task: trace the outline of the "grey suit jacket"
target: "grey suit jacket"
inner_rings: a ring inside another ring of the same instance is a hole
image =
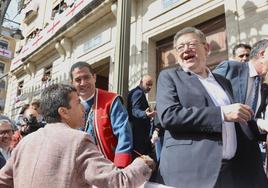
[[[238,144],[237,153],[235,158],[235,162],[236,166],[234,172],[235,176],[234,177],[241,187],[248,188],[255,188],[268,187],[267,177],[265,177],[263,165],[260,151],[257,140],[263,139],[258,130],[257,125],[255,121],[252,120],[248,122],[248,128],[246,127],[247,125],[240,125],[235,128],[242,130],[241,131],[241,135],[238,139]],[[245,104],[248,83],[249,71],[248,63],[243,63],[232,61],[224,61],[216,67],[216,68],[213,72],[221,75],[228,79],[231,83],[234,91],[234,98],[235,102],[241,103]]]
[[[84,188],[92,187],[92,185],[103,188],[114,187],[122,187],[126,188],[131,187],[137,187],[148,179],[151,173],[150,169],[141,158],[122,170],[115,167],[112,162],[105,158],[97,149],[90,136],[84,132],[72,129],[64,123],[57,123],[55,124],[49,124],[35,132],[25,137],[21,141],[16,147],[7,163],[0,171],[0,188],[6,187],[25,188]]]
[[[161,123],[165,130],[164,142],[160,160],[160,177],[166,185],[184,188],[212,188],[217,180],[221,166],[222,156],[222,120],[220,107],[215,106],[209,95],[201,83],[195,75],[185,72],[179,68],[173,68],[161,72],[158,79],[157,88],[157,112]],[[214,75],[216,79],[226,92],[232,102],[231,97],[232,93],[230,84],[227,80],[220,76]]]

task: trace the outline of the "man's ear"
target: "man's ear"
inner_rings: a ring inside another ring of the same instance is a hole
[[[204,47],[205,49],[207,54],[209,54],[210,50],[210,45],[206,42],[204,43]]]
[[[58,114],[60,115],[61,119],[68,119],[69,117],[69,115],[67,109],[64,107],[59,107],[58,110]]]
[[[261,57],[264,57],[265,50],[260,50],[258,54],[260,58]]]

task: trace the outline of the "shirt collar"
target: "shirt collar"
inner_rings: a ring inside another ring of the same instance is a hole
[[[203,78],[203,77],[199,75],[184,67],[182,67],[183,71],[188,72],[186,73],[190,73],[197,76],[198,78],[204,80],[205,79],[209,80],[213,79],[214,81],[214,77],[212,73],[209,68],[206,68],[207,74],[208,72],[208,77],[207,78]]]
[[[85,102],[89,101],[94,98],[95,94],[95,91],[94,94],[88,98],[84,100],[80,97],[81,103],[85,103]]]
[[[256,69],[254,67],[252,62],[250,61],[248,62],[249,70],[249,77],[254,78],[252,77],[258,76]]]

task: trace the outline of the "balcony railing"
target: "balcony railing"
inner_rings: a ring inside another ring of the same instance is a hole
[[[91,4],[92,2],[92,5],[96,2],[100,3],[104,1],[102,0],[76,0],[73,5],[72,7],[69,7],[63,12],[59,15],[55,16],[54,20],[50,20],[52,21],[34,38],[34,40],[27,42],[27,43],[22,49],[18,55],[13,60],[11,64],[11,70],[13,70],[22,64],[23,64],[22,59],[36,50],[41,46],[47,41],[53,37],[57,31],[58,31],[75,16],[82,10],[87,6]]]
[[[13,56],[12,57],[12,52],[8,50],[0,48],[0,57],[7,59],[11,59]]]

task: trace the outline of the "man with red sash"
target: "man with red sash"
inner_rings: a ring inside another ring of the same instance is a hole
[[[84,62],[78,62],[73,64],[70,71],[70,75],[72,83],[77,90],[81,100],[81,102],[84,106],[86,111],[85,114],[86,123],[83,130],[93,136],[95,143],[104,156],[114,162],[115,166],[122,168],[126,166],[131,163],[132,159],[131,155],[132,151],[132,135],[131,128],[128,122],[128,114],[125,108],[122,103],[120,96],[114,93],[109,92],[99,89],[95,88],[96,79],[96,75],[91,67],[88,63]]]

